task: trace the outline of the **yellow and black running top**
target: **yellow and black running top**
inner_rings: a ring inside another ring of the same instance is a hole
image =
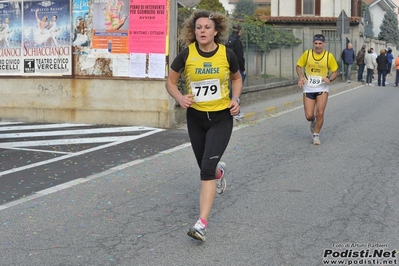
[[[195,103],[190,106],[193,108],[200,111],[219,111],[228,108],[230,102],[229,91],[229,87],[230,72],[234,73],[238,71],[239,67],[237,59],[234,53],[223,45],[219,43],[216,50],[208,53],[202,52],[198,47],[198,43],[192,43],[178,55],[170,67],[177,72],[180,72],[183,68],[187,88],[190,94],[194,94]]]

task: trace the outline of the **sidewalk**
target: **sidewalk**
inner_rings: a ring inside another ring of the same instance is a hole
[[[296,90],[292,90],[291,93],[287,93],[287,95],[282,97],[276,97],[265,99],[260,98],[257,102],[248,104],[242,103],[241,110],[244,114],[244,118],[240,121],[235,120],[235,126],[236,126],[242,123],[246,123],[272,115],[272,114],[280,112],[300,106],[303,104],[303,97],[302,92]],[[334,81],[330,86],[330,95],[331,95],[353,88],[359,86],[364,85],[364,83],[355,81],[348,83],[340,81]]]

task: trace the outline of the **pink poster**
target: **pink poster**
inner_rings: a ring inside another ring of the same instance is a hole
[[[130,9],[129,20],[130,24],[129,35],[129,53],[155,53],[166,54],[167,22],[167,0],[130,0]]]

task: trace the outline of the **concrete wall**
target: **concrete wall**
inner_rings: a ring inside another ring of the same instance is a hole
[[[159,80],[154,81],[148,80],[124,80],[49,78],[11,78],[2,80],[0,91],[1,98],[0,105],[0,119],[5,120],[36,122],[57,122],[106,124],[148,126],[163,128],[170,128],[182,121],[182,115],[174,100],[167,93],[165,87],[165,81]]]
[[[185,114],[186,110],[177,105],[175,100],[168,95],[165,88],[165,81],[159,81],[141,80],[143,81],[78,79],[56,78],[14,78],[3,81],[0,90],[1,99],[0,104],[0,118],[4,121],[40,122],[59,123],[83,123],[125,125],[148,126],[162,128],[174,128],[185,121]],[[287,94],[294,88],[298,91],[297,80],[285,81],[244,88],[242,98],[245,106],[260,100]]]

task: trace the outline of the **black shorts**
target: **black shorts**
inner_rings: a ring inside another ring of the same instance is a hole
[[[323,92],[306,93],[303,94],[308,98],[313,100],[317,98],[316,97],[323,94],[324,93],[328,93],[325,91],[321,91]]]
[[[192,148],[194,152],[200,171],[201,180],[215,180],[215,171],[218,164],[228,145],[232,133],[233,125],[233,118],[228,108],[224,110],[211,112],[199,111],[190,107],[186,111],[188,132]]]

